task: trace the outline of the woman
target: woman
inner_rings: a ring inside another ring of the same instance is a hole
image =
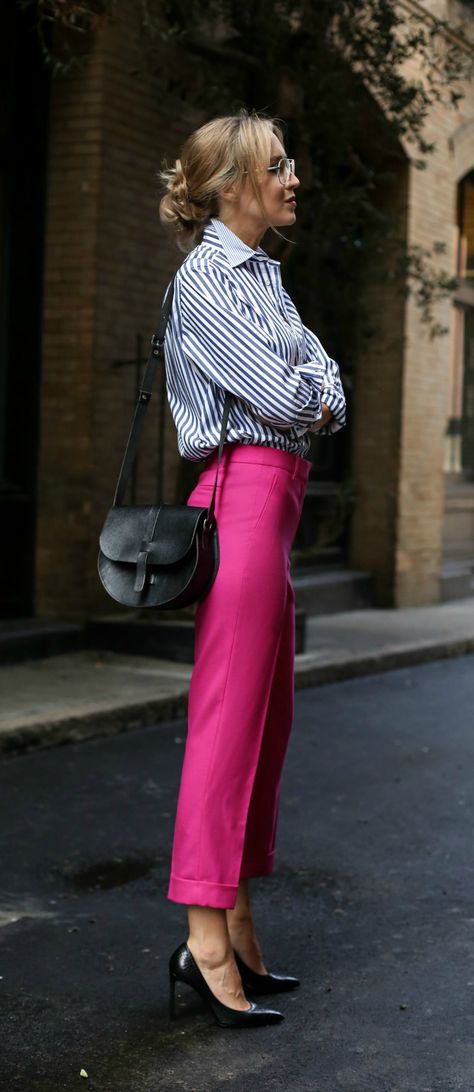
[[[212,491],[225,392],[233,394],[217,488],[216,509],[221,561],[212,589],[196,608],[195,663],[189,694],[188,734],[179,795],[168,898],[188,907],[189,936],[170,959],[171,1010],[176,980],[189,983],[201,994],[221,1026],[234,1027],[276,1022],[283,1014],[248,1001],[246,993],[272,993],[297,987],[297,979],[267,973],[250,909],[249,878],[272,872],[280,779],[293,716],[294,666],[294,595],[289,572],[289,553],[299,520],[310,463],[306,458],[311,431],[334,433],[345,423],[345,402],[337,364],[328,357],[316,336],[303,325],[294,304],[281,286],[280,265],[258,245],[267,229],[289,228],[295,222],[298,181],[293,160],[287,158],[280,126],[273,120],[243,110],[236,116],[217,118],[195,131],[187,140],[173,169],[160,172],[167,190],[160,204],[160,216],[194,247],[178,271],[165,346],[168,396],[182,457],[205,463],[187,503],[206,506]]]

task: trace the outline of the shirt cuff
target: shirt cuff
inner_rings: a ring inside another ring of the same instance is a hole
[[[317,428],[317,424],[310,429],[320,435],[328,435],[333,434],[346,425],[346,406],[345,399],[341,396],[341,392],[331,385],[323,386],[321,393],[321,402],[328,406],[332,412],[333,416],[327,425],[321,428]]]
[[[297,369],[300,374],[318,382],[320,387],[322,389],[326,375],[326,368],[323,362],[315,360],[309,360],[304,363],[297,365]]]

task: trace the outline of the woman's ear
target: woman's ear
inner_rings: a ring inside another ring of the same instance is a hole
[[[237,200],[237,195],[235,183],[231,183],[222,189],[218,191],[218,197],[225,201],[233,203]]]
[[[238,201],[242,191],[243,185],[243,179],[237,179],[236,178],[224,182],[221,189],[218,192],[218,197],[227,202],[234,203]]]

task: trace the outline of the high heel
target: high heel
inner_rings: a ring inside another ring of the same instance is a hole
[[[257,1026],[280,1022],[283,1018],[283,1014],[275,1010],[262,1007],[254,1003],[250,1003],[250,1009],[241,1011],[234,1009],[225,1005],[216,998],[207,984],[186,943],[182,943],[170,957],[169,966],[170,990],[170,1020],[175,1016],[174,994],[177,981],[183,982],[190,986],[198,992],[212,1013],[216,1022],[220,1027],[229,1028],[235,1028]]]
[[[175,988],[177,979],[174,974],[170,968],[169,975],[169,1016],[170,1020],[174,1019],[175,1015]]]
[[[247,966],[234,949],[234,956],[241,976],[244,992],[268,994],[289,991],[301,985],[299,981],[296,977],[278,975],[270,973],[266,974],[259,974]]]

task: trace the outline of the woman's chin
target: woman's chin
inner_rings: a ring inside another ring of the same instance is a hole
[[[296,208],[290,208],[285,208],[280,214],[277,220],[275,220],[274,225],[275,227],[282,226],[294,223],[296,219]]]

